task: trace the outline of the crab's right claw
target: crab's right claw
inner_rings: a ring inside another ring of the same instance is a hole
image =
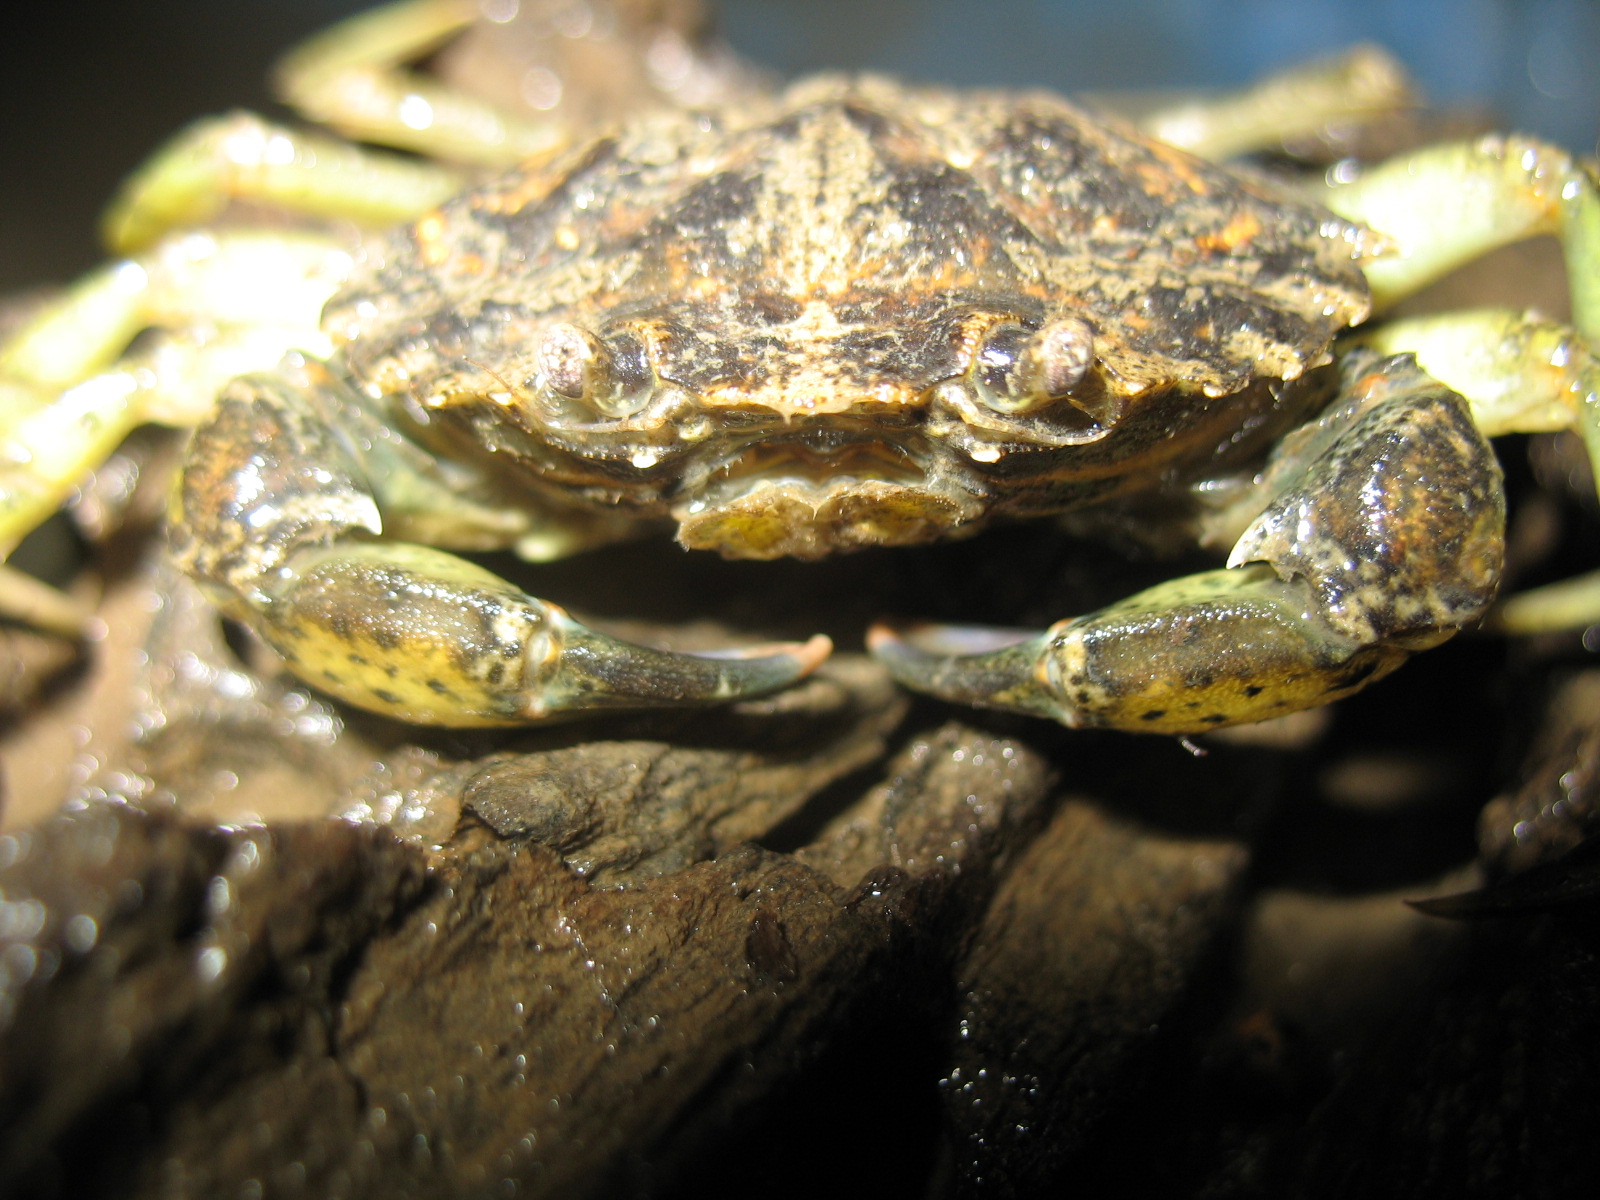
[[[832,645],[826,637],[706,654],[679,653],[642,646],[587,628],[556,605],[527,594],[483,568],[448,553],[416,544],[349,541],[294,552],[278,568],[252,575],[254,588],[230,579],[226,562],[183,536],[193,525],[177,528],[177,557],[206,582],[225,610],[252,625],[295,673],[321,689],[359,707],[413,723],[460,727],[514,726],[613,708],[657,708],[720,704],[775,691],[806,676],[828,656]]]

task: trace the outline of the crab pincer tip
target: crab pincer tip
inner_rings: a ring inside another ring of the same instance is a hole
[[[788,643],[773,645],[772,652],[786,654],[795,660],[798,668],[797,678],[804,678],[818,668],[832,653],[833,644],[830,638],[825,635],[818,634],[810,637],[803,643]]]
[[[716,665],[718,699],[729,700],[753,697],[781,689],[809,676],[832,652],[832,641],[824,635],[816,635],[804,642],[769,643],[718,651],[700,652],[690,656]]]
[[[1042,638],[1035,632],[979,626],[942,626],[938,624],[917,624],[899,629],[877,623],[867,634],[867,648],[907,688],[965,704],[1000,707],[1016,707],[1013,697],[1017,690],[1033,684]]]
[[[767,643],[745,647],[697,652],[696,657],[720,660],[757,660],[791,673],[791,681],[807,677],[830,656],[834,645],[829,637],[819,634],[811,637],[804,642],[789,642]]]
[[[820,635],[803,642],[772,643],[721,651],[686,653],[662,650],[627,642],[587,628],[563,615],[561,626],[562,647],[539,699],[542,713],[611,707],[675,707],[725,703],[775,691],[806,677],[829,656],[832,641]]]
[[[989,627],[922,623],[895,628],[881,622],[870,628],[867,639],[869,650],[907,688],[959,703],[1027,712],[1060,719],[1060,703],[1041,685],[1039,661],[1049,634]]]

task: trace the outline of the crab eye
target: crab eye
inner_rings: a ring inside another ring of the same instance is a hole
[[[567,321],[548,327],[539,344],[536,358],[539,383],[556,397],[583,405],[603,417],[624,418],[635,414],[649,398],[650,373],[643,346],[630,334],[618,336],[614,350],[593,333]]]
[[[1094,334],[1088,323],[1074,316],[1054,320],[1035,332],[1013,322],[997,326],[987,335],[973,366],[979,393],[989,406],[1008,415],[1030,413],[1062,399],[1068,399],[1088,373],[1094,359]]]

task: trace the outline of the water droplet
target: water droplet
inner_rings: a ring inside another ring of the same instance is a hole
[[[202,984],[212,984],[221,976],[227,965],[227,952],[219,946],[210,946],[201,951],[196,957],[195,970]]]
[[[525,72],[521,82],[522,97],[529,107],[538,111],[548,111],[557,107],[562,100],[564,89],[560,77],[548,67],[536,66]]]
[[[399,104],[397,114],[401,122],[410,129],[421,131],[431,127],[434,120],[434,112],[432,104],[423,96],[413,93],[405,96]]]
[[[85,954],[94,948],[98,938],[98,925],[94,918],[86,914],[77,914],[68,920],[63,931],[63,939],[69,949],[79,954]]]

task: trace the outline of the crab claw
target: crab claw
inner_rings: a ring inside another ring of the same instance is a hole
[[[718,654],[680,654],[639,646],[588,628],[562,610],[480,565],[436,546],[382,536],[422,514],[429,533],[444,529],[480,550],[493,547],[501,534],[473,523],[488,510],[452,494],[421,453],[388,453],[401,443],[320,365],[305,362],[274,375],[245,377],[226,387],[211,418],[197,432],[173,502],[170,543],[174,559],[227,614],[253,628],[300,679],[348,703],[401,721],[449,727],[511,727],[603,709],[706,705],[767,693],[800,679],[824,661],[832,646],[824,636]],[[359,430],[334,429],[321,410],[325,405]]]
[[[575,716],[601,709],[679,707],[724,703],[773,691],[804,677],[827,657],[832,643],[821,635],[802,643],[774,643],[721,653],[686,654],[640,646],[584,626],[557,605],[532,597],[481,568],[430,548],[396,543],[332,546],[321,558],[303,554],[252,623],[302,678],[354,705],[410,722],[455,727],[510,726]]]
[[[690,654],[667,651],[633,644],[586,627],[555,605],[546,604],[546,623],[552,650],[529,693],[522,717],[533,720],[566,712],[612,707],[667,707],[717,704],[776,691],[808,675],[829,656],[833,644],[825,635],[814,636],[805,642],[770,643],[733,650]]]
[[[1003,709],[1047,717],[1070,726],[1080,722],[1050,678],[1049,650],[1057,629],[1039,633],[983,627],[922,623],[905,626],[899,631],[880,622],[871,628],[866,639],[870,650],[899,682],[910,689],[965,705]]]
[[[1252,564],[1173,579],[1097,611],[1059,622],[1036,636],[951,626],[917,626],[904,637],[879,626],[868,639],[873,652],[905,686],[963,703],[1048,717],[1065,725],[1162,734],[1191,734],[1282,715],[1345,696],[1392,670],[1413,650],[1449,635],[1426,632],[1425,639],[1358,639],[1328,625],[1303,581],[1280,579],[1268,564]]]

